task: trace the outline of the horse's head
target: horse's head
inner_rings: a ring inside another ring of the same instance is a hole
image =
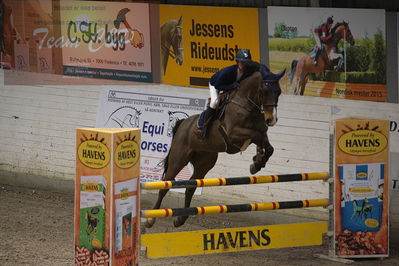
[[[338,38],[338,40],[343,39],[347,40],[352,46],[355,44],[355,41],[348,24],[348,23],[344,21],[340,23],[338,23],[336,24],[331,31],[331,32],[335,33]]]
[[[170,41],[173,48],[173,51],[175,55],[175,60],[178,65],[182,65],[184,57],[183,56],[183,51],[182,30],[182,15],[177,22],[176,25],[172,30],[170,35],[171,37]]]
[[[264,79],[261,84],[260,89],[260,97],[261,111],[263,112],[266,124],[269,126],[274,126],[277,122],[278,118],[277,117],[277,106],[279,97],[281,93],[281,89],[280,87],[279,80],[285,75],[285,70],[284,70],[276,74],[268,72],[266,79],[263,76]]]
[[[172,137],[174,133],[173,131],[177,122],[177,121],[186,119],[187,117],[188,119],[188,114],[184,112],[177,111],[171,112],[173,111],[168,111],[169,116],[169,120],[167,132],[167,136]]]

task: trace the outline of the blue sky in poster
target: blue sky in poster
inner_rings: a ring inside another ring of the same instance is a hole
[[[349,26],[355,39],[360,39],[365,38],[367,33],[369,38],[373,39],[378,29],[381,29],[385,39],[385,10],[367,9],[349,9],[327,8],[309,8],[287,7],[268,7],[268,30],[271,37],[274,33],[274,28],[276,23],[284,23],[289,27],[296,27],[298,31],[298,36],[310,36],[312,28],[326,21],[327,17],[332,16],[334,17],[334,22],[342,22],[343,20],[349,23]]]

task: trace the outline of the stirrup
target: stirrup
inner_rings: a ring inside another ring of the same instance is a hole
[[[312,64],[316,66],[317,64],[317,60],[315,60],[311,63],[314,63]]]

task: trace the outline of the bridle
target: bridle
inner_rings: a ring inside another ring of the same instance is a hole
[[[258,111],[262,114],[264,114],[266,108],[270,107],[277,108],[277,101],[271,104],[262,104],[262,92],[258,92],[258,97],[260,104],[258,104],[252,100],[247,96],[247,100],[254,106],[255,106]],[[272,86],[269,84],[278,82],[278,80],[263,80],[262,83],[264,85],[269,89],[272,90],[273,96],[275,96],[275,93],[277,92],[274,92]],[[262,86],[260,90],[264,89],[263,88],[263,86]],[[272,98],[276,99],[276,97],[275,97]]]
[[[259,104],[257,103],[247,96],[246,98],[251,105],[255,107],[257,113],[258,111],[260,114],[264,114],[266,108],[271,107],[277,108],[277,100],[275,103],[269,104],[262,104],[262,100],[260,99],[262,95],[262,93],[260,90],[264,89],[261,87],[257,95],[258,97]],[[250,113],[253,112],[254,109],[253,108],[249,108],[246,106],[238,102],[233,99],[230,102],[244,109],[245,110]],[[275,83],[279,81],[277,80],[264,80],[263,79],[262,84],[268,87],[268,89],[269,89],[273,90],[270,84],[268,83]],[[277,93],[273,91],[273,94]]]
[[[172,59],[175,59],[177,56],[174,50],[170,49],[169,46],[176,42],[176,38],[178,38],[179,37],[178,32],[178,30],[182,31],[182,26],[177,25],[174,29],[172,34],[171,35],[170,34],[168,39],[169,45],[162,44],[162,49],[167,52],[168,55],[172,57]],[[178,50],[182,52],[180,52],[181,54],[184,50],[184,48],[182,47],[178,47]]]

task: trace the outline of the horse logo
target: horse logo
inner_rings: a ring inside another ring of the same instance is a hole
[[[189,117],[189,116],[187,113],[179,111],[175,111],[175,112],[168,111],[169,117],[168,127],[167,131],[167,135],[168,137],[172,137],[173,135],[173,129],[175,126],[177,122],[177,121],[185,119]]]
[[[139,116],[143,113],[137,109],[133,107],[128,106],[124,106],[117,109],[110,114],[105,125],[106,127],[115,128],[119,127],[120,128],[139,128],[140,124]]]
[[[371,218],[372,216],[372,206],[367,198],[365,198],[360,206],[357,200],[353,200],[353,213],[351,217],[351,219],[358,218],[362,219],[362,220],[367,218],[367,217],[369,213]]]
[[[290,84],[294,86],[294,95],[304,95],[304,93],[309,74],[322,72],[329,69],[333,69],[338,70],[342,68],[344,62],[342,54],[337,52],[339,42],[343,39],[353,45],[356,43],[347,22],[343,21],[344,22],[337,23],[331,30],[332,37],[323,45],[322,51],[317,61],[316,65],[313,64],[313,60],[310,54],[304,55],[298,60],[293,60],[291,64],[291,72],[289,76]]]
[[[164,23],[161,27],[161,76],[165,75],[169,57],[172,57],[178,65],[182,65],[184,58],[183,50],[182,33],[183,29],[182,28],[182,16],[177,20],[170,20]]]
[[[25,58],[21,55],[17,55],[16,58],[16,67],[18,70],[22,70],[26,69],[27,65],[25,61]]]
[[[47,62],[46,58],[42,57],[39,58],[40,70],[43,71],[47,71],[49,68],[48,62]]]

